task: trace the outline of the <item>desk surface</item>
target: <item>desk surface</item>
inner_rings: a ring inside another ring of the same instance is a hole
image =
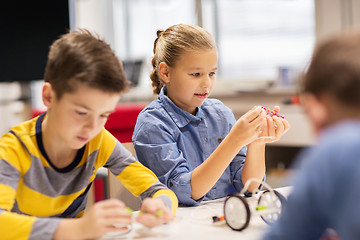
[[[214,240],[225,239],[230,240],[234,239],[239,240],[239,239],[254,240],[261,239],[263,235],[269,227],[261,218],[260,216],[251,215],[250,224],[246,229],[240,232],[231,230],[226,224],[216,225],[212,223],[212,216],[222,216],[225,198],[215,200],[202,202],[199,206],[193,207],[179,207],[175,219],[172,223],[164,225],[151,229],[146,228],[138,223],[134,223],[131,232],[122,236],[113,237],[107,236],[104,237],[100,240],[133,239],[144,239],[148,240],[153,239],[174,240],[187,239],[185,240],[199,239]],[[289,194],[292,188],[290,187],[276,189],[285,196]],[[256,204],[258,198],[252,197],[248,199],[249,205]]]

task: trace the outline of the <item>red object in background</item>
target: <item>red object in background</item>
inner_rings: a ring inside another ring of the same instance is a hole
[[[106,182],[106,177],[105,179],[102,177],[96,176],[96,177],[93,182],[95,191],[94,192],[94,201],[96,202],[107,199],[105,186]]]
[[[110,115],[104,127],[117,138],[121,142],[132,142],[132,136],[138,115],[140,111],[144,109],[145,105],[135,104],[119,104],[116,108],[114,113]],[[37,116],[46,111],[47,110],[32,109],[32,118]]]
[[[143,109],[144,109],[145,105],[131,104],[121,104],[116,107],[115,112],[110,115],[105,125],[106,129],[121,142],[132,142],[132,136],[138,115]]]
[[[300,97],[299,95],[292,95],[291,98],[291,103],[294,104],[301,104]]]
[[[46,110],[42,109],[34,109],[34,107],[31,111],[31,118],[33,118],[41,114],[47,110],[45,109]]]

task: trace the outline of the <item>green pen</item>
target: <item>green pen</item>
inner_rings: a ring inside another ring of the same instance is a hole
[[[155,212],[155,216],[159,217],[162,216],[163,212],[160,210],[159,210]],[[133,213],[134,211],[134,210],[128,207],[125,207],[125,208],[129,213]],[[139,211],[139,215],[143,214],[142,211]]]
[[[159,217],[164,213],[160,210],[159,210],[158,211],[157,210],[155,214],[158,218]]]
[[[157,210],[159,211],[156,211],[154,215],[157,217],[158,217],[162,216],[163,212],[161,210]],[[140,210],[139,215],[142,215],[144,213],[141,211]]]
[[[135,211],[131,209],[132,208],[126,207],[125,208],[129,213],[133,213]]]

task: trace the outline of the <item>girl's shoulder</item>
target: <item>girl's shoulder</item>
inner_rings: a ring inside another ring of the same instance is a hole
[[[205,100],[202,106],[202,109],[206,112],[216,112],[223,115],[233,115],[233,114],[232,110],[219,100],[217,99],[215,99],[209,98]]]
[[[158,100],[154,100],[149,104],[139,113],[138,118],[146,118],[151,117],[156,118],[160,118],[164,117],[164,112],[166,112],[166,111],[162,105]]]
[[[203,106],[214,105],[219,106],[217,107],[225,106],[219,99],[211,98],[207,98],[204,102]]]
[[[155,100],[154,100],[141,111],[138,116],[135,129],[136,128],[142,126],[142,127],[147,126],[147,128],[151,128],[151,126],[155,126],[159,127],[161,125],[166,126],[170,124],[171,126],[172,122],[171,119],[167,111],[166,110],[159,101]]]

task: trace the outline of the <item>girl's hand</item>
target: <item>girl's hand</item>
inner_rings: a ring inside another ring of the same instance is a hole
[[[109,199],[94,204],[90,209],[83,217],[79,219],[79,227],[85,239],[89,239],[98,238],[109,232],[123,231],[124,229],[119,226],[124,226],[132,224],[132,214],[125,208],[125,204],[119,200],[115,199]]]
[[[290,129],[290,125],[287,120],[277,116],[272,116],[266,115],[266,122],[267,123],[262,126],[262,132],[259,136],[259,138],[253,143],[267,143],[274,142],[278,140]],[[280,108],[279,106],[275,106],[273,110],[280,112]]]
[[[174,217],[169,208],[165,205],[164,201],[158,198],[153,199],[151,198],[146,198],[142,203],[139,215],[137,216],[136,221],[140,223],[149,228],[150,228],[170,222]]]
[[[241,142],[243,147],[244,146],[252,142],[258,138],[259,136],[263,135],[264,124],[265,126],[266,124],[266,115],[265,111],[260,107],[262,106],[256,106],[250,110],[238,119],[237,121],[232,128],[230,132],[234,137],[234,134],[236,139],[237,137],[237,142]]]

